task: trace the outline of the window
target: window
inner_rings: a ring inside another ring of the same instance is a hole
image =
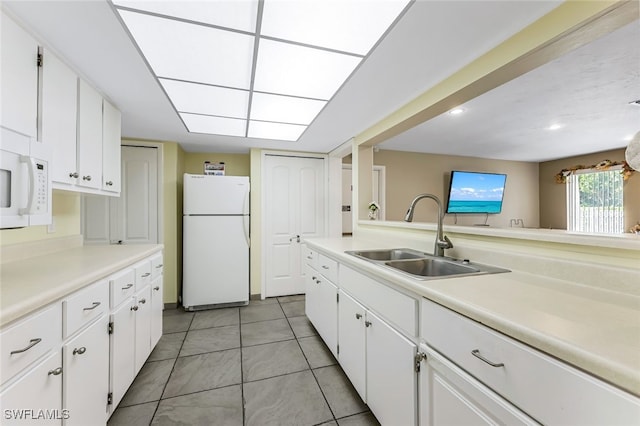
[[[615,234],[624,232],[623,199],[623,177],[619,168],[612,168],[605,171],[593,169],[580,170],[567,177],[567,215],[568,231]]]

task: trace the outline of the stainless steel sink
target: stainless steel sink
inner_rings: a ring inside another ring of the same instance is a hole
[[[385,262],[385,265],[416,276],[425,277],[438,277],[465,274],[472,274],[480,272],[480,269],[474,267],[456,263],[451,261],[440,259],[428,258],[426,259],[416,259],[408,261],[395,261]]]
[[[510,272],[510,270],[472,262],[466,259],[460,260],[448,257],[436,256],[408,248],[399,248],[397,249],[363,250],[357,251],[347,251],[346,253],[360,258],[386,268],[394,270],[419,280],[429,280],[465,276]]]
[[[346,253],[369,260],[376,261],[388,261],[406,259],[417,259],[424,258],[427,254],[412,249],[401,248],[397,249],[384,249],[378,250],[356,251],[349,251]]]

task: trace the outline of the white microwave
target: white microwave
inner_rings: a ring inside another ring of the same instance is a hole
[[[28,137],[5,128],[0,128],[0,229],[24,227],[34,225],[43,225],[50,224],[52,219],[51,181],[49,156],[46,148],[43,144]]]

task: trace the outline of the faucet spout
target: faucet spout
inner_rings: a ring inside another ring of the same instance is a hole
[[[431,199],[437,204],[438,208],[437,232],[434,247],[434,255],[442,257],[444,256],[444,250],[447,249],[453,248],[453,245],[449,238],[444,235],[443,230],[443,213],[442,204],[438,197],[432,194],[424,193],[426,194],[421,194],[415,197],[411,203],[404,219],[407,222],[412,222],[416,204],[422,199],[427,198]]]

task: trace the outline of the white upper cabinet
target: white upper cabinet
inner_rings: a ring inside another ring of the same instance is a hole
[[[121,189],[121,112],[107,101],[103,99],[102,149],[102,189],[106,191],[119,193]]]
[[[103,100],[100,94],[93,88],[80,78],[78,88],[78,108],[77,141],[78,170],[79,174],[78,185],[85,187],[96,189],[101,189],[102,185],[102,106]]]
[[[1,109],[0,124],[4,127],[33,138],[37,138],[38,82],[38,42],[19,26],[3,13],[1,13],[0,34],[0,48],[1,56],[0,60],[1,102]]]
[[[77,94],[78,78],[76,74],[59,59],[46,49],[43,53],[41,117],[41,129],[42,141],[55,148],[52,152],[52,181],[73,184],[77,182],[78,172],[77,168],[76,155]]]

